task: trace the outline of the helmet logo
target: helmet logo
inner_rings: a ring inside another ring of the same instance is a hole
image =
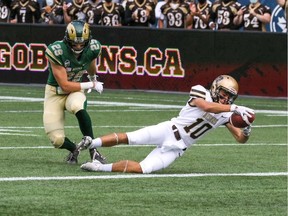
[[[69,40],[70,40],[77,43],[81,43],[85,41],[85,40],[89,40],[90,35],[89,26],[86,22],[83,26],[78,26],[72,23],[69,23],[67,27],[67,32]]]

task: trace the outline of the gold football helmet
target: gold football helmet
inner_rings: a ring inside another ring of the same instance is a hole
[[[74,53],[79,54],[89,45],[91,38],[91,34],[89,24],[79,20],[75,20],[68,24],[66,28],[64,40],[68,45]],[[78,44],[82,44],[84,43],[83,49],[79,50],[77,50],[73,49],[73,45]]]
[[[233,104],[233,103],[236,99],[238,95],[239,87],[237,82],[233,77],[226,75],[221,75],[217,77],[213,82],[210,89],[211,95],[214,102],[219,102],[221,95],[219,94],[220,90],[224,90],[229,96],[228,104]]]

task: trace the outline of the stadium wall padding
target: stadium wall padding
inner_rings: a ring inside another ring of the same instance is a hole
[[[213,79],[220,74],[227,74],[236,78],[240,86],[240,94],[245,95],[279,97],[287,97],[287,35],[283,33],[268,33],[256,32],[177,30],[128,27],[109,27],[92,26],[92,37],[100,41],[103,47],[102,54],[98,59],[97,64],[99,79],[104,82],[105,88],[116,89],[134,89],[188,92],[192,85],[199,84],[208,87]],[[44,51],[48,45],[56,40],[62,40],[64,36],[65,26],[57,25],[0,24],[0,83],[26,83],[45,84],[48,74],[48,62],[44,55]]]

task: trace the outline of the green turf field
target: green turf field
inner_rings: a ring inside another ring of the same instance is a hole
[[[63,163],[68,152],[52,148],[44,132],[42,121],[42,112],[44,87],[11,86],[1,85],[0,91],[0,215],[58,215],[113,215],[139,215],[143,216],[178,215],[220,215],[259,215],[264,216],[287,215],[287,101],[282,99],[237,98],[236,104],[248,106],[256,110],[256,120],[253,126],[251,138],[247,144],[237,144],[228,130],[222,127],[205,137],[168,168],[153,174],[145,175],[114,173],[89,173],[81,171],[78,164],[74,166]],[[102,96],[95,92],[88,95],[89,103],[88,109],[94,125],[95,136],[98,136],[113,132],[121,132],[130,131],[161,122],[177,115],[188,98],[188,94],[162,93],[135,91],[105,90]],[[125,159],[141,160],[154,148],[150,146],[130,147],[125,146],[99,149],[110,162]],[[72,141],[79,142],[82,137],[75,117],[67,112],[66,133]],[[80,164],[90,159],[86,150],[79,157]]]

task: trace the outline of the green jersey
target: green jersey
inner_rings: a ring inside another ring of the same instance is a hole
[[[57,41],[49,45],[45,52],[47,58],[55,64],[63,66],[66,70],[67,76],[68,81],[81,82],[82,78],[82,75],[86,72],[90,65],[93,60],[98,57],[101,53],[101,45],[96,39],[92,39],[89,46],[84,49],[80,57],[76,58],[75,55],[69,46],[63,41]],[[57,87],[59,86],[53,74],[52,69],[49,62],[49,74],[47,84]]]

